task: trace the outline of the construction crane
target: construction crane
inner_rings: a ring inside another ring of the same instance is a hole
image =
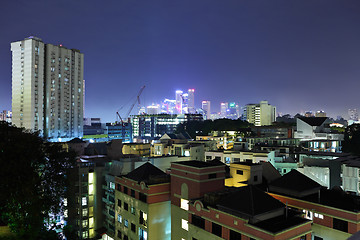
[[[140,104],[140,96],[143,91],[145,87],[145,86],[146,85],[142,86],[138,93],[138,94],[135,101],[131,106],[125,117],[126,120],[128,118],[136,103]],[[124,122],[119,113],[119,111],[123,108],[120,108],[116,113],[116,114],[121,122],[122,125],[124,125]]]

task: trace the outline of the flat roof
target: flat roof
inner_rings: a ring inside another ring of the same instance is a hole
[[[204,168],[218,166],[222,166],[226,165],[220,162],[210,161],[207,162],[194,160],[190,160],[188,161],[183,161],[173,162],[173,164],[178,164],[188,166],[199,168]]]

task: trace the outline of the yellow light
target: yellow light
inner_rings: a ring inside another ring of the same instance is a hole
[[[95,183],[94,182],[94,173],[89,173],[88,176],[88,180],[89,184]]]
[[[95,185],[91,184],[89,186],[89,195],[93,195],[94,193],[94,186]]]
[[[92,217],[90,218],[89,219],[89,228],[93,228],[94,226],[94,218]]]

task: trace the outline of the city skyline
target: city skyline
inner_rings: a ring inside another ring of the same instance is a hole
[[[170,3],[165,1],[147,2],[110,2],[107,6],[95,1],[78,2],[67,1],[55,2],[39,1],[32,3],[24,1],[6,1],[1,3],[0,19],[8,24],[2,28],[5,33],[0,40],[0,107],[5,110],[11,110],[11,58],[10,43],[33,35],[55,44],[62,44],[66,47],[80,49],[84,54],[84,78],[86,82],[85,97],[85,117],[100,117],[106,121],[114,121],[116,110],[127,103],[135,95],[141,86],[147,85],[142,97],[144,105],[149,105],[153,102],[159,102],[164,98],[173,99],[173,93],[178,89],[196,88],[195,106],[199,108],[203,100],[211,101],[211,105],[215,112],[220,110],[220,102],[236,102],[243,106],[247,104],[267,100],[273,105],[277,106],[278,112],[294,114],[298,112],[323,110],[333,117],[340,115],[347,117],[347,109],[360,108],[357,100],[358,78],[360,74],[359,64],[360,46],[359,13],[360,5],[358,1],[341,2],[337,1],[279,1],[275,2],[261,1],[196,1],[185,1]]]

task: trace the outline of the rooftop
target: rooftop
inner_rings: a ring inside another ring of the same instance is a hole
[[[135,169],[126,175],[125,176],[125,177],[136,181],[139,182],[143,181],[147,184],[156,184],[160,183],[169,182],[169,176],[164,172],[147,161],[146,163]]]
[[[327,117],[299,117],[297,118],[303,121],[311,126],[321,126],[327,119]]]
[[[194,160],[189,160],[191,161],[183,161],[173,162],[173,164],[178,164],[193,167],[200,168],[204,168],[218,166],[224,166],[224,163],[223,163],[219,161],[208,161],[206,162]]]

